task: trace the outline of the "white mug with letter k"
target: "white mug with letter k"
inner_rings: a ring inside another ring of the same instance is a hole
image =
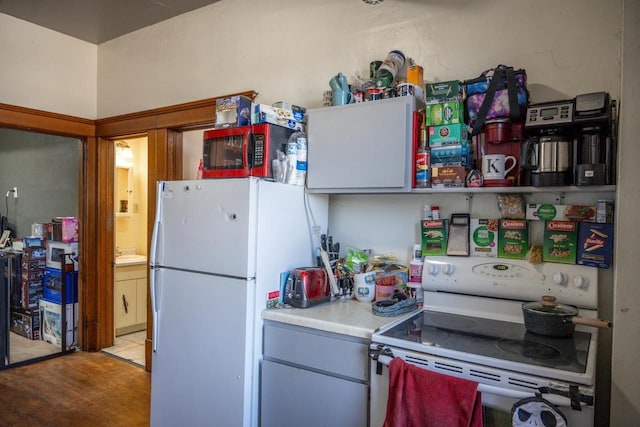
[[[490,154],[482,156],[482,173],[485,180],[498,179],[505,179],[506,175],[516,166],[517,161],[514,156],[507,156],[503,154]],[[510,167],[506,168],[506,164],[510,159],[511,163]]]

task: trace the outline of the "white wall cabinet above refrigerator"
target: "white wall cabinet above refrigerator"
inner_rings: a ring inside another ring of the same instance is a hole
[[[353,193],[410,192],[412,188],[413,160],[414,113],[416,109],[416,100],[411,95],[375,101],[315,109],[308,111],[308,167],[307,186],[310,192],[337,193]]]

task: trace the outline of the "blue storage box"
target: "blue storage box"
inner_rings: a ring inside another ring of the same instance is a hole
[[[62,299],[61,295],[62,291],[62,279],[61,270],[54,268],[48,267],[45,268],[43,288],[43,298],[56,303],[60,304]],[[69,272],[65,273],[66,285],[66,295],[65,302],[69,304],[78,302],[78,275],[77,271]]]

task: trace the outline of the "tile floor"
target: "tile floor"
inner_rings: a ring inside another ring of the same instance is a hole
[[[146,337],[146,330],[119,336],[115,338],[114,346],[102,349],[102,351],[109,354],[130,362],[139,366],[144,367],[145,363],[145,349],[144,345]]]

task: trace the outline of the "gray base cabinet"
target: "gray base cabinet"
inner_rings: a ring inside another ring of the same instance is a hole
[[[260,409],[261,427],[278,427],[297,426],[366,427],[368,423],[368,345],[365,341],[352,337],[284,324],[265,321],[263,358],[261,369],[261,405]]]

